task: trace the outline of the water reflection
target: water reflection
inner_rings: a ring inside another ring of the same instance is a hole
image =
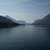
[[[6,28],[2,29],[4,28],[0,29],[0,49],[11,50],[34,50],[32,49],[36,50],[40,49],[39,48],[43,50],[43,49],[47,48],[47,50],[49,46],[50,48],[50,33],[49,35],[50,30],[48,33],[48,28],[44,27],[36,27],[31,25],[27,25],[25,26],[21,26],[10,28]]]

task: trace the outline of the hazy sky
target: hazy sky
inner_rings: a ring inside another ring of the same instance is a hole
[[[39,18],[41,18],[49,13],[50,13],[50,0],[0,0],[0,15],[10,15],[8,16],[16,17],[17,20],[24,20],[28,22],[31,22]]]

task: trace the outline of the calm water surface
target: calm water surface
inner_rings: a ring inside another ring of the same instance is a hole
[[[50,48],[50,35],[48,31],[48,28],[44,27],[36,27],[31,25],[27,25],[25,26],[21,26],[10,28],[0,28],[0,50],[45,50]]]

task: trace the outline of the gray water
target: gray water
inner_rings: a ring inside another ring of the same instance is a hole
[[[50,34],[48,32],[48,28],[44,27],[38,27],[30,25],[25,25],[27,26],[18,26],[10,28],[0,28],[0,50],[41,50],[45,49],[45,50],[50,48]]]

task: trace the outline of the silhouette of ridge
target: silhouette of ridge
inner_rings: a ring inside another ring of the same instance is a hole
[[[20,25],[17,23],[14,22],[16,21],[13,21],[10,19],[6,17],[2,16],[0,16],[0,27],[11,27],[16,25]]]
[[[43,19],[39,20],[37,20],[32,24],[37,25],[41,25],[50,26],[50,14],[46,15]]]

